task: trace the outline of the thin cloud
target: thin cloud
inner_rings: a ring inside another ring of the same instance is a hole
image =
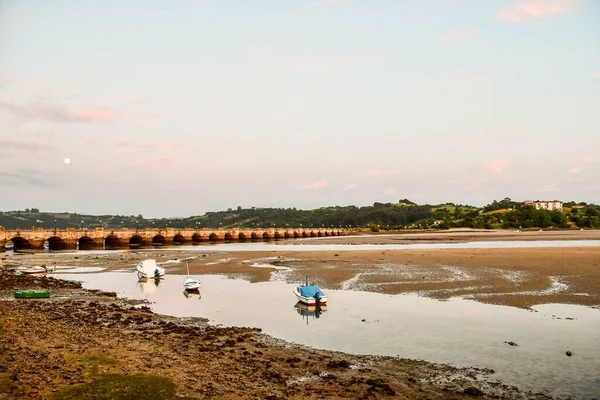
[[[95,106],[75,108],[68,108],[62,105],[43,103],[33,103],[21,105],[14,104],[4,101],[0,101],[0,110],[4,110],[10,112],[23,119],[37,119],[58,122],[91,122],[98,123],[107,122],[116,118],[119,114],[116,110],[102,106]]]
[[[504,7],[498,12],[498,16],[502,21],[512,23],[519,23],[546,18],[567,12],[573,9],[575,5],[575,0],[525,0],[511,6]]]
[[[50,182],[43,176],[40,172],[31,170],[22,170],[20,171],[12,172],[6,171],[0,174],[0,187],[17,186],[31,186],[44,187],[51,186]]]
[[[0,71],[0,86],[4,85],[4,84],[8,83],[8,77]]]
[[[568,172],[573,173],[580,173],[586,168],[582,166],[577,166],[579,167],[574,167],[569,169]]]
[[[476,147],[475,146],[475,145],[473,141],[468,140],[468,141],[463,142],[463,147],[470,148]]]
[[[371,177],[386,177],[400,175],[402,171],[388,170],[382,170],[374,169],[376,170],[371,170],[367,171],[364,175]]]
[[[600,157],[594,156],[585,156],[581,157],[581,162],[586,164],[599,163],[600,161]]]
[[[346,0],[317,0],[313,2],[312,5],[317,6],[321,6],[334,4],[338,4],[343,2]]]
[[[456,30],[451,30],[444,33],[439,36],[439,41],[444,44],[448,44],[453,45],[460,44],[465,42],[472,38],[475,32],[470,29],[454,29]]]
[[[320,180],[315,182],[301,185],[297,187],[300,190],[314,190],[322,188],[328,186],[328,181],[326,180]]]
[[[178,148],[182,148],[186,146],[184,143],[172,142],[137,142],[129,140],[122,140],[114,143],[115,147],[123,148],[140,149],[163,149]]]
[[[309,74],[329,71],[343,68],[369,66],[375,64],[377,61],[376,57],[369,55],[339,55],[333,57],[296,62],[273,68],[276,70],[282,70],[289,73],[296,74]]]
[[[545,185],[540,188],[541,191],[550,191],[555,192],[553,191],[558,191],[559,189],[556,182],[553,182],[553,183]]]
[[[492,172],[496,174],[501,174],[507,164],[505,160],[499,159],[492,159],[483,164],[479,166],[479,170],[482,171],[487,171]]]
[[[141,161],[138,165],[153,167],[168,167],[173,165],[179,160],[178,156],[170,155],[168,156],[164,156],[151,158]]]
[[[351,190],[358,188],[359,185],[357,184],[349,184],[345,186],[342,190],[342,191],[346,191]]]
[[[383,193],[389,195],[394,194],[396,193],[396,189],[393,187],[388,187],[383,190]]]
[[[8,139],[0,139],[0,157],[9,158],[29,157],[33,154],[55,151],[56,150],[54,146],[39,143]]]
[[[600,71],[598,72],[594,75],[594,79],[600,79]],[[1,75],[0,77],[0,84],[1,82]]]

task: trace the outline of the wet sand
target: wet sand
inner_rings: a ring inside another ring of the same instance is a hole
[[[540,395],[527,394],[498,383],[489,383],[494,371],[470,368],[464,369],[390,357],[355,356],[327,351],[310,349],[276,340],[251,328],[224,328],[209,326],[203,318],[177,319],[153,314],[148,308],[129,301],[114,298],[113,294],[81,289],[79,284],[47,278],[38,278],[10,273],[0,268],[0,344],[0,398],[30,397],[63,399],[72,398],[94,398],[95,393],[112,394],[105,398],[140,398],[140,393],[151,392],[155,398],[214,398],[225,399],[254,398],[258,399],[351,398],[461,399],[483,394],[485,398],[545,398]],[[9,297],[16,288],[50,288],[53,294],[52,299],[30,300],[14,300]]]

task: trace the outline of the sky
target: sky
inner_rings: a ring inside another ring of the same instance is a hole
[[[217,0],[182,1],[0,0],[0,211],[35,207],[45,211],[173,217],[194,215],[237,207],[293,207],[305,209],[337,205],[366,205],[403,199],[432,204],[450,202],[480,206],[508,196],[514,200],[558,199],[600,203],[600,1],[592,0]]]

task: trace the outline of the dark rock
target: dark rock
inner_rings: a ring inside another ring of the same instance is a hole
[[[473,396],[481,396],[484,394],[479,388],[472,386],[471,387],[465,388],[464,391],[465,394]]]
[[[337,361],[330,361],[327,365],[328,368],[341,368],[346,369],[350,368],[350,362],[349,362],[346,360],[341,360]]]
[[[566,355],[570,357],[571,355],[572,357],[572,352],[570,351],[568,351],[567,350]]]
[[[518,344],[514,342],[510,341],[507,341],[503,342],[511,346],[517,346],[518,348]]]

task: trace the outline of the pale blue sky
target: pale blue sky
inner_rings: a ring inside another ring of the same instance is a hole
[[[506,196],[519,200],[556,198],[600,203],[600,2],[589,0],[468,1],[464,0],[387,0],[41,1],[0,1],[0,210],[37,207],[43,210],[159,216],[184,216],[233,207],[269,206],[307,208],[330,205],[362,205],[408,198],[421,203],[455,202],[482,205]]]

